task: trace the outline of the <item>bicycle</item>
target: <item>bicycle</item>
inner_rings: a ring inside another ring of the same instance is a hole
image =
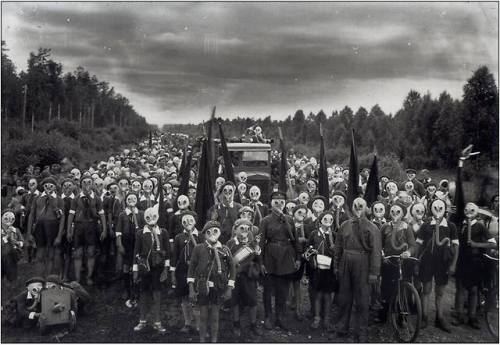
[[[484,257],[493,262],[496,262],[495,268],[493,274],[493,278],[482,291],[481,304],[484,305],[484,315],[487,326],[489,331],[497,343],[499,339],[498,329],[499,325],[498,292],[498,257],[494,257],[487,254],[483,254]]]
[[[400,342],[414,342],[419,333],[422,316],[422,309],[420,297],[416,289],[412,283],[403,279],[402,264],[403,260],[412,260],[418,262],[421,260],[413,257],[403,258],[398,255],[385,256],[384,259],[397,259],[397,262],[399,270],[399,278],[396,290],[391,298],[389,309],[389,315],[392,327],[396,337]]]

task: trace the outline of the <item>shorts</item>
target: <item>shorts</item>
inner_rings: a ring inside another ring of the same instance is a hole
[[[122,236],[122,244],[124,248],[125,252],[123,258],[123,264],[129,266],[130,268],[133,264],[134,255],[135,235],[133,234],[127,234]]]
[[[187,278],[188,266],[184,263],[180,263],[180,261],[176,268],[175,273],[176,283],[175,292],[174,290],[175,294],[176,297],[181,299],[189,296],[189,286],[187,282]]]
[[[221,305],[222,301],[223,301],[222,296],[223,293],[219,290],[217,290],[213,288],[209,288],[209,294],[207,295],[199,295],[198,293],[197,300],[197,304],[200,306],[206,306],[210,304],[213,305]]]
[[[163,271],[164,267],[160,266],[150,268],[152,269],[148,272],[140,272],[140,289],[141,293],[149,290],[153,292],[160,291],[162,287],[162,283],[160,281],[160,277]]]
[[[53,247],[53,243],[57,236],[59,231],[59,220],[41,220],[36,223],[35,228],[33,234],[37,247]]]
[[[17,262],[14,256],[14,255],[9,254],[5,254],[1,256],[1,274],[2,278],[6,276],[7,280],[11,282],[16,280],[17,278],[18,273]]]
[[[95,246],[97,242],[98,235],[97,226],[97,222],[91,221],[93,222],[75,222],[74,233],[74,241],[73,245],[75,249],[76,248],[87,246]]]
[[[253,307],[257,305],[257,280],[249,278],[245,271],[237,275],[234,290],[233,288],[231,299],[231,305],[236,306],[238,305],[242,307],[246,306]]]
[[[431,282],[434,277],[436,285],[447,285],[449,277],[448,272],[448,263],[443,262],[440,255],[439,251],[435,251],[434,254],[424,254],[421,259],[419,267],[419,277],[422,283]]]

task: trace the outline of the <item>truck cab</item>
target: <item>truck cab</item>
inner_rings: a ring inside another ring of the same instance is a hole
[[[238,180],[237,175],[243,171],[247,173],[247,183],[251,185],[257,185],[261,191],[261,201],[265,203],[269,201],[272,186],[271,185],[271,145],[264,143],[240,143],[227,143],[227,147],[232,161],[236,180]]]

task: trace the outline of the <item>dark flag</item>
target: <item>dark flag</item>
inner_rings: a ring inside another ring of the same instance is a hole
[[[165,229],[167,228],[167,224],[168,220],[167,215],[167,211],[165,205],[164,199],[162,177],[160,176],[158,180],[158,211],[159,215],[158,222],[158,226]]]
[[[380,195],[380,188],[379,183],[378,170],[377,155],[375,154],[370,171],[369,177],[367,183],[364,198],[367,203],[367,206],[370,207],[374,202],[378,200],[378,196]]]
[[[236,184],[231,158],[228,150],[226,141],[223,130],[221,121],[218,121],[218,123],[220,138],[222,152],[224,163],[224,167],[225,177],[226,181],[230,181]]]
[[[280,165],[279,182],[279,191],[280,191],[286,194],[287,190],[286,176],[287,172],[287,161],[286,156],[287,156],[282,132],[281,127],[278,127],[280,141],[281,157]]]
[[[359,193],[358,191],[359,179],[358,162],[356,149],[354,139],[354,129],[352,129],[351,138],[351,147],[349,167],[349,177],[347,195],[347,203],[349,210],[352,208],[352,204],[354,200],[358,197]]]
[[[180,176],[180,183],[177,195],[186,195],[187,197],[189,186],[189,180],[191,167],[192,157],[192,151],[189,146],[185,149],[183,160],[183,165],[181,165]]]
[[[457,228],[461,229],[463,221],[465,220],[465,201],[463,188],[462,177],[462,170],[463,168],[459,166],[457,169],[457,173],[456,188],[453,203],[456,207],[456,211],[450,215],[450,221],[454,223],[457,227]]]
[[[208,219],[207,220],[207,215],[208,211],[214,204],[214,200],[213,183],[211,183],[211,176],[210,178],[211,169],[208,154],[208,140],[204,138],[202,145],[202,153],[201,157],[199,161],[199,170],[200,172],[198,181],[197,186],[196,194],[195,211],[198,217],[198,222],[199,228],[203,227]]]
[[[152,133],[153,132],[149,131],[149,148],[151,149],[153,144],[152,141]]]
[[[210,119],[207,124],[208,124],[207,134],[208,142],[207,155],[208,153],[208,159],[210,163],[210,167],[213,169],[217,169],[216,158],[216,152],[213,137],[213,128],[215,120],[215,115],[216,109],[215,105],[212,110],[211,116]],[[213,170],[215,171],[211,171],[211,176],[215,176],[217,171]]]
[[[326,198],[326,200],[329,200],[329,188],[326,161],[324,144],[324,140],[322,126],[320,123],[320,147],[319,164],[318,179],[319,177],[318,189],[319,195],[320,195]]]

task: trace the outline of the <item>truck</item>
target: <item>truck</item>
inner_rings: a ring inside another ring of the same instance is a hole
[[[271,172],[271,144],[265,143],[252,143],[242,142],[232,143],[228,142],[227,146],[232,162],[236,181],[238,180],[237,175],[243,171],[247,173],[247,183],[250,185],[255,185],[259,187],[261,191],[261,202],[268,202],[272,191]]]

